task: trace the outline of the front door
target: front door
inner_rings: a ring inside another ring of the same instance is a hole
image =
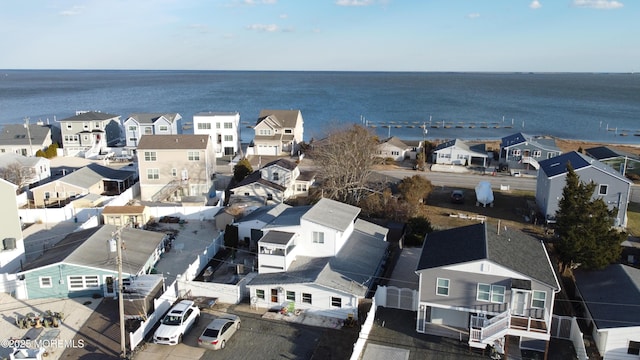
[[[525,315],[525,309],[527,301],[527,297],[528,293],[524,291],[513,289],[512,312],[514,315],[518,315],[522,316]]]
[[[107,297],[115,297],[116,295],[116,284],[115,277],[110,275],[105,275],[104,278],[104,296]]]

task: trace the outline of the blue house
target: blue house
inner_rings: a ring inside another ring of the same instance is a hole
[[[539,162],[543,160],[551,158],[559,155],[563,152],[557,147],[554,139],[546,137],[534,136],[522,133],[517,133],[502,138],[500,146],[499,162],[508,164],[512,168],[526,168],[530,166],[539,170]]]
[[[104,225],[71,233],[51,248],[45,251],[43,255],[28,264],[18,275],[21,280],[18,286],[17,297],[24,299],[45,298],[61,298],[84,297],[97,295],[104,296],[116,296],[117,260],[112,240],[117,229],[115,225]],[[126,227],[121,230],[123,277],[127,277],[149,273],[159,259],[164,249],[165,233],[155,232]]]
[[[607,205],[609,209],[618,208],[614,226],[626,226],[627,220],[627,212],[632,182],[610,167],[594,159],[574,151],[547,160],[541,161],[536,184],[536,202],[540,211],[548,221],[553,221],[566,183],[567,165],[570,164],[582,182],[594,182],[596,186],[592,199],[601,198]]]

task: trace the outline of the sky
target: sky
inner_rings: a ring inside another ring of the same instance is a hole
[[[0,69],[105,69],[204,70],[441,71],[554,72],[640,72],[640,0],[82,0],[36,0],[20,1],[0,0]]]

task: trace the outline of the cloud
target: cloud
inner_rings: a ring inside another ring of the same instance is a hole
[[[274,24],[252,24],[245,27],[249,30],[251,30],[263,32],[275,32],[279,30],[278,26]]]
[[[81,14],[84,7],[82,6],[74,6],[69,9],[60,11],[58,14],[62,16],[76,16]]]
[[[367,6],[373,4],[373,0],[338,0],[334,3],[339,6]]]
[[[534,0],[530,3],[529,8],[536,10],[542,7],[542,5],[539,0]]]
[[[478,13],[471,13],[466,15],[466,17],[469,19],[475,19],[480,17],[480,14]]]
[[[572,6],[577,7],[589,8],[600,9],[614,9],[621,8],[624,6],[621,2],[614,0],[573,0]]]
[[[279,18],[284,19],[288,18],[288,14],[283,14],[279,15]]]

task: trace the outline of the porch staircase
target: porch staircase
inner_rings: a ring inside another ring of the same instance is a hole
[[[540,165],[538,161],[535,158],[527,156],[528,157],[522,157],[522,163],[525,164],[529,164],[537,170],[539,169]]]
[[[183,184],[183,181],[177,180],[172,180],[172,181],[166,184],[165,186],[152,196],[151,200],[155,202],[163,201],[167,199],[172,194],[177,190],[181,188]]]
[[[469,338],[469,346],[484,349],[488,345],[493,345],[494,341],[506,335],[510,327],[511,317],[510,310],[508,310],[488,320],[482,318],[472,317],[471,320]]]

